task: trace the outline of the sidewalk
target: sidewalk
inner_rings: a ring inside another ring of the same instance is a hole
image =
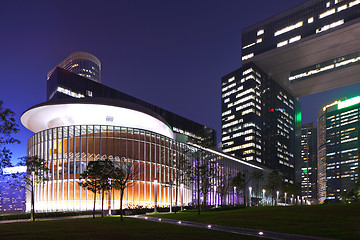
[[[244,235],[252,236],[269,239],[286,240],[330,240],[332,239],[316,237],[302,235],[283,233],[267,231],[260,230],[254,229],[242,228],[236,227],[208,224],[193,222],[174,220],[172,219],[158,218],[146,216],[134,215],[136,216],[127,216],[127,217],[147,220],[157,222],[162,222],[179,225],[193,227],[202,228],[211,230],[227,232]]]

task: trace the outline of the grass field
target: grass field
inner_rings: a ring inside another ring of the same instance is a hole
[[[274,231],[279,232],[298,234],[348,240],[353,239],[360,239],[360,204],[340,205],[321,205],[305,206],[283,207],[256,207],[225,211],[203,212],[198,216],[196,212],[187,212],[175,214],[161,215],[162,218],[169,218],[182,220],[240,227]]]
[[[218,232],[210,230],[186,227],[181,226],[135,219],[126,218],[124,222],[120,222],[119,217],[107,217],[103,218],[98,218],[50,220],[46,220],[33,222],[25,222],[0,224],[0,239],[5,240],[9,239],[13,240],[23,240],[60,239],[81,240],[104,239],[108,240],[115,239],[119,240],[124,239],[137,239],[142,240],[163,239],[167,240],[200,239],[212,240],[219,239],[236,240],[234,239],[256,240],[260,239],[255,237],[242,236],[230,233]]]

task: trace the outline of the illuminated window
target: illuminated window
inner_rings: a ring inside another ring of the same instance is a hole
[[[326,17],[335,13],[336,12],[335,9],[336,8],[329,10],[319,15],[319,19]]]
[[[261,43],[262,42],[262,38],[258,38],[260,39],[257,39],[256,43]]]
[[[289,43],[292,43],[301,39],[301,36],[299,35],[295,37],[294,37],[289,40]]]
[[[282,47],[288,44],[288,40],[281,42],[277,44],[278,49],[280,47]]]
[[[293,25],[291,25],[275,32],[274,35],[275,36],[277,36],[290,31],[300,27],[303,26],[303,21],[301,21]]]
[[[249,53],[251,54],[248,54],[242,57],[242,61],[248,60],[249,59],[253,57],[254,55],[254,53]]]
[[[349,7],[350,7],[360,4],[360,0],[357,0],[349,3]]]
[[[264,34],[264,29],[262,29],[257,32],[257,36],[259,36],[263,34]]]
[[[314,20],[314,18],[312,17],[308,19],[308,23],[312,23]]]
[[[337,10],[339,12],[343,10],[347,9],[347,5],[345,3],[345,5],[338,7]]]
[[[249,44],[243,47],[242,49],[245,49],[250,47],[256,44],[257,43],[253,43]]]

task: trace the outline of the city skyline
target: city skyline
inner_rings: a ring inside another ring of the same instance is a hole
[[[217,141],[221,141],[221,104],[220,99],[221,77],[241,66],[241,29],[305,1],[278,1],[274,3],[257,0],[246,6],[238,1],[229,1],[224,4],[211,1],[172,3],[157,1],[149,3],[145,1],[137,2],[113,2],[101,9],[93,2],[58,3],[48,2],[24,3],[16,2],[6,3],[1,12],[1,26],[4,31],[1,47],[2,54],[2,77],[1,100],[16,113],[16,119],[20,128],[20,134],[15,136],[23,142],[19,145],[10,146],[14,154],[13,159],[26,155],[26,141],[33,134],[20,124],[20,115],[33,105],[45,101],[46,84],[46,73],[73,51],[87,51],[98,57],[103,64],[102,77],[103,84],[126,93],[217,130]],[[315,121],[318,110],[328,103],[345,96],[352,97],[360,91],[360,84],[350,86],[302,98],[303,122]]]

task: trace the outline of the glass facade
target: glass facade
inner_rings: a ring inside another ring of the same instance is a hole
[[[319,132],[319,142],[326,140],[325,146],[320,146],[319,151],[323,151],[319,157],[326,161],[325,170],[326,168],[325,175],[321,180],[320,184],[324,185],[324,180],[326,180],[326,200],[331,201],[338,201],[342,193],[351,190],[355,187],[354,184],[359,180],[359,155],[360,143],[359,139],[360,123],[360,106],[359,101],[354,101],[360,97],[336,102],[325,107],[320,111],[324,112],[319,116],[322,118],[323,130]]]
[[[36,211],[58,211],[91,210],[93,206],[94,193],[79,187],[80,174],[84,172],[89,161],[109,159],[116,161],[127,160],[132,162],[139,171],[135,178],[130,180],[134,183],[124,191],[123,208],[148,207],[154,207],[155,201],[155,184],[157,189],[157,205],[163,207],[169,207],[171,197],[174,204],[180,205],[180,197],[183,193],[183,205],[195,204],[197,198],[196,191],[197,187],[194,174],[190,178],[181,172],[181,158],[194,164],[192,156],[185,149],[200,150],[197,148],[156,133],[140,129],[98,125],[76,126],[67,126],[48,129],[37,133],[28,140],[28,153],[30,157],[36,155],[46,160],[49,170],[47,174],[49,180],[42,184],[36,186],[35,193]],[[239,171],[246,171],[250,174],[256,170],[264,171],[265,177],[268,171],[255,165],[247,165],[236,159],[213,150],[204,150],[202,161],[209,165],[210,185],[206,194],[201,193],[201,200],[206,201],[208,205],[234,204],[240,202],[239,194],[235,194],[237,189],[229,188],[225,196],[221,196],[219,189],[225,180],[229,187],[231,178]],[[111,209],[118,209],[120,205],[120,192],[112,189],[109,198],[109,191],[105,194],[106,203],[110,201]],[[253,196],[259,195],[264,183],[253,183]],[[96,208],[101,209],[101,199],[98,195],[96,202]],[[27,209],[30,209],[30,201],[27,201]],[[173,184],[174,180],[184,184]],[[176,193],[179,198],[175,204]],[[110,207],[106,204],[106,208]]]
[[[247,161],[252,161],[261,163],[269,167],[282,173],[285,182],[294,183],[295,145],[296,145],[295,132],[296,118],[295,113],[297,100],[290,95],[258,67],[254,63],[250,63],[222,78],[222,150],[227,153],[241,158]]]
[[[310,36],[322,33],[330,29],[334,29],[359,17],[360,0],[311,0],[297,6],[249,27],[244,29],[242,32],[242,51],[243,61],[270,50],[293,44],[293,43]]]
[[[302,125],[301,134],[301,159],[302,159],[300,172],[301,180],[298,182],[301,182],[301,189],[302,197],[304,197],[308,200],[314,203],[317,202],[317,142],[317,130],[315,127],[314,123],[311,123]]]
[[[47,78],[49,79],[57,67],[60,67],[70,72],[74,73],[78,75],[99,83],[101,82],[101,63],[99,59],[93,55],[89,53],[85,52],[74,52],[65,59],[55,67],[49,72]]]
[[[154,207],[154,197],[155,179],[157,180],[158,206],[169,206],[171,192],[169,182],[174,181],[177,169],[174,164],[184,145],[170,138],[148,131],[137,129],[112,126],[90,125],[84,126],[67,126],[49,129],[37,133],[28,140],[28,154],[32,156],[36,155],[46,160],[49,171],[48,175],[49,181],[41,185],[37,185],[36,194],[36,209],[41,211],[84,210],[92,209],[93,203],[93,193],[83,189],[78,184],[80,176],[84,171],[89,161],[94,161],[108,159],[119,161],[124,158],[133,162],[135,168],[139,169],[136,179],[132,179],[132,187],[126,189],[123,203],[125,208],[139,207]],[[184,180],[184,203],[187,204],[191,201],[190,182]],[[120,207],[119,191],[113,191],[111,201],[112,209]],[[101,200],[97,200],[97,208],[101,209]],[[181,190],[173,188],[172,193],[175,197],[175,191]]]

